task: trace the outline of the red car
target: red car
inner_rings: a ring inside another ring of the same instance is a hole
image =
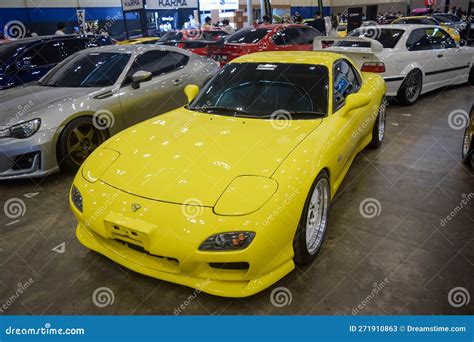
[[[188,29],[190,30],[170,31],[166,32],[160,39],[159,44],[171,45],[188,50],[194,53],[205,56],[208,55],[208,46],[215,44],[219,41],[228,37],[228,34],[224,31],[217,29],[206,30]]]
[[[211,57],[218,61],[222,66],[233,59],[246,54],[263,51],[289,51],[312,50],[314,37],[323,35],[319,31],[309,26],[296,24],[274,24],[270,25],[263,25],[251,28],[241,29],[227,38],[222,46],[209,46]]]

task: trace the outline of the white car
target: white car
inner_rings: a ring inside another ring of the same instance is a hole
[[[316,37],[314,41],[314,49],[319,50],[323,49],[323,41],[334,41],[334,45],[323,50],[342,53],[353,59],[364,71],[380,73],[386,82],[387,96],[392,97],[397,97],[400,102],[406,105],[410,105],[416,102],[420,95],[445,86],[466,83],[474,84],[474,48],[457,44],[451,36],[442,27],[429,25],[376,25],[363,27],[353,30],[346,38],[322,37]]]

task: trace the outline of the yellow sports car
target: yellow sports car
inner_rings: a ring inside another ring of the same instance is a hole
[[[160,38],[158,37],[140,37],[138,38],[134,38],[127,40],[117,42],[116,45],[126,45],[145,44],[154,44],[160,40]]]
[[[190,104],[131,127],[108,140],[87,159],[76,176],[70,192],[70,205],[79,222],[76,231],[77,238],[85,246],[136,272],[195,288],[214,295],[229,297],[243,297],[252,295],[268,287],[293,270],[296,263],[310,263],[321,248],[328,224],[329,205],[357,153],[367,146],[378,147],[383,141],[385,129],[385,84],[381,77],[373,73],[361,73],[347,57],[336,53],[307,51],[303,52],[271,52],[251,54],[235,59],[216,74],[201,91],[192,84],[184,89]]]
[[[408,17],[402,17],[397,19],[392,22],[392,24],[411,24],[432,25],[436,25],[440,26],[448,32],[457,43],[459,43],[461,39],[459,30],[452,26],[448,25],[445,23],[441,22],[437,19],[433,17],[427,16],[410,16]]]

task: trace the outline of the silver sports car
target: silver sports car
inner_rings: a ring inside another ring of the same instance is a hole
[[[37,83],[0,92],[0,179],[39,177],[58,171],[60,166],[65,169],[77,169],[92,151],[109,137],[129,126],[179,107],[187,103],[183,88],[189,84],[203,85],[220,69],[216,61],[173,47],[165,46],[130,45],[128,46],[111,46],[89,49],[76,53],[54,68]]]

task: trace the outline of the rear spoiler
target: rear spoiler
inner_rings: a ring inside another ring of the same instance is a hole
[[[383,51],[383,45],[376,40],[364,37],[334,37],[316,36],[313,41],[313,50],[318,51],[324,50],[327,51],[341,51],[341,52],[349,50],[352,53],[368,53],[367,47],[335,47],[323,48],[323,42],[332,43],[340,41],[355,42],[361,43],[359,42],[370,43],[370,52],[375,54]]]

